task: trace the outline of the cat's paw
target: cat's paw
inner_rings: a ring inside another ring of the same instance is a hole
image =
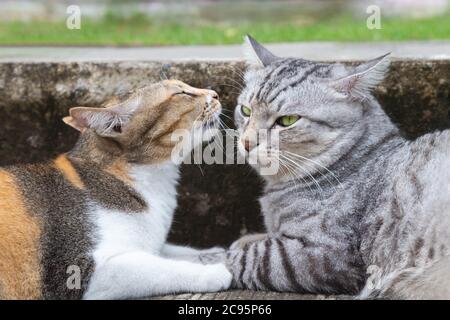
[[[221,254],[225,253],[226,250],[224,248],[220,247],[211,247],[213,248],[203,249],[200,252],[201,255],[216,254]]]
[[[203,273],[199,279],[198,284],[199,285],[198,290],[200,292],[215,292],[223,290],[227,290],[231,285],[232,279],[232,275],[229,271],[224,264],[215,264],[206,266],[206,272]]]
[[[201,250],[201,251],[198,257],[199,261],[203,264],[215,264],[220,263],[225,261],[226,257],[226,250],[223,248],[218,247],[214,247],[212,248]]]
[[[260,233],[258,234],[249,234],[242,237],[234,242],[230,247],[231,250],[236,249],[244,249],[244,248],[247,244],[251,244],[251,243],[263,240],[268,237],[266,233]]]

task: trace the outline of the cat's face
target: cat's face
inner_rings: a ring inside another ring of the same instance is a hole
[[[376,80],[373,74],[369,74],[372,68],[385,68],[382,58],[357,67],[349,67],[339,64],[326,64],[291,58],[285,59],[276,57],[251,38],[247,38],[247,49],[251,58],[250,65],[245,76],[245,86],[238,99],[238,103],[234,113],[236,125],[239,131],[241,148],[249,157],[257,160],[256,168],[269,160],[276,160],[285,165],[286,170],[294,166],[294,162],[306,162],[302,157],[315,158],[323,153],[332,146],[348,138],[348,132],[353,130],[354,125],[364,117],[364,109],[360,102],[365,99]],[[263,139],[260,134],[266,131]]]
[[[174,80],[166,80],[137,90],[131,93],[124,99],[113,98],[104,108],[89,108],[79,107],[70,109],[70,116],[63,120],[68,124],[83,132],[87,130],[96,134],[104,143],[105,147],[112,146],[111,142],[120,146],[120,150],[128,161],[139,163],[156,163],[169,160],[174,147],[178,141],[173,138],[173,133],[186,131],[189,135],[201,134],[203,140],[210,139],[210,128],[217,120],[221,111],[221,106],[216,92],[211,90],[194,88],[180,81]]]

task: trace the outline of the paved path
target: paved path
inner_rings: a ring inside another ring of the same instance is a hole
[[[241,45],[230,45],[220,46],[179,46],[157,47],[36,47],[32,46],[26,47],[0,47],[0,62],[25,61],[124,61],[175,60],[193,60],[197,59],[208,60],[229,60],[242,59]],[[268,47],[275,53],[281,56],[292,56],[324,61],[331,60],[356,60],[372,58],[392,51],[392,59],[424,59],[431,60],[450,59],[450,40],[444,41],[387,42],[357,43],[315,42],[269,44]]]

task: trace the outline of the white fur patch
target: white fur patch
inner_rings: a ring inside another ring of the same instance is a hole
[[[93,252],[95,269],[83,299],[120,299],[181,292],[208,292],[226,289],[230,286],[232,277],[230,273],[223,264],[203,265],[164,256],[162,253],[172,221],[174,211],[176,207],[176,187],[179,176],[178,167],[169,161],[163,164],[153,165],[136,165],[131,169],[130,176],[134,181],[135,187],[147,204],[148,208],[147,212],[131,213],[118,211],[94,206],[93,214],[97,228],[97,244]],[[172,249],[177,255],[192,254],[193,249],[180,247],[179,249]]]

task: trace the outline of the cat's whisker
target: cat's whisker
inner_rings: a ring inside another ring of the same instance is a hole
[[[303,164],[307,166],[312,170],[314,170],[327,180],[331,187],[332,186],[336,191],[337,189],[335,185],[326,174],[325,174],[319,169],[318,169],[309,163],[305,161],[306,160],[300,158],[300,159],[297,158],[297,160],[298,160],[302,161]],[[293,156],[288,153],[289,154],[285,154],[286,157]],[[284,151],[283,151],[281,152],[286,152]],[[295,160],[294,158],[293,160]]]
[[[318,188],[321,195],[323,197],[324,190],[323,189],[318,182],[311,173],[302,166],[297,162],[292,159],[289,158],[282,154],[280,154],[280,156],[291,162],[294,166],[302,171],[306,174],[307,174],[309,178],[311,178],[314,183],[317,187]]]
[[[201,116],[201,114],[199,114],[195,119],[192,124],[191,128],[191,132],[194,132],[194,126],[197,122]],[[204,176],[204,173],[202,169],[200,164],[196,164],[199,169],[199,172],[200,170],[202,176]],[[204,125],[204,121],[202,121],[202,126]],[[195,148],[191,151],[194,152]]]
[[[197,164],[197,168],[198,167],[200,171],[202,176],[204,177],[204,173],[202,169],[200,164]]]
[[[222,113],[221,115],[230,120],[230,121],[234,121],[234,119],[227,115]]]
[[[232,110],[224,109],[223,108],[222,112],[226,112],[232,114],[232,116],[234,112]]]
[[[306,169],[299,164],[297,163],[296,167],[302,171],[307,174],[308,178],[318,187],[321,197],[324,198],[323,193],[324,195],[324,191],[320,184],[314,177],[310,172],[308,169]],[[287,158],[285,154],[284,156],[291,161],[296,163],[295,159],[293,159]],[[335,186],[334,185],[330,185],[335,189],[336,190]],[[308,165],[307,163],[303,162],[303,164]]]
[[[282,162],[282,160],[278,158],[279,164],[280,164],[280,168],[282,172],[283,175],[289,175],[291,174],[287,169],[285,164],[283,160]]]
[[[238,94],[239,95],[242,89],[243,88],[237,87],[234,85],[226,83],[217,84],[220,86],[227,86],[232,88],[238,91],[232,91],[234,90],[230,91],[235,94]]]
[[[299,164],[294,161],[293,160],[288,158],[282,154],[280,154],[280,156],[291,162],[291,166],[294,168],[294,172],[296,169],[300,169],[303,172],[307,174],[308,178],[312,180],[319,190],[320,193],[323,198],[323,190],[319,183],[317,181],[310,173]],[[302,180],[308,187],[311,192],[313,192],[311,187],[310,184],[311,183],[306,182],[306,180],[297,173],[297,175],[302,178]]]
[[[233,138],[234,141],[234,136],[229,133],[230,128],[229,128],[219,117],[218,122],[222,129],[228,137]]]
[[[219,147],[222,154],[223,155],[225,155],[225,150],[223,149],[222,144],[217,142],[215,138],[214,141],[214,143]],[[215,124],[215,128],[218,132],[222,131],[219,129],[220,124],[221,126],[220,122],[216,122]]]
[[[245,75],[243,71],[243,70],[240,69],[235,66],[230,66],[230,70],[236,75],[239,77],[242,82],[245,82]]]
[[[226,76],[222,79],[233,81],[231,82],[235,84],[242,90],[244,86],[243,83],[241,83],[232,78]]]
[[[341,187],[343,187],[341,182],[337,176],[333,172],[323,165],[318,162],[308,158],[295,153],[294,153],[287,151],[283,151],[291,155],[313,163],[327,171],[327,172],[333,176]]]
[[[217,86],[224,86],[233,88],[231,89],[226,89],[228,93],[232,94],[237,96],[240,95],[241,91],[233,86],[226,84],[220,84]]]
[[[297,180],[301,179],[304,184],[308,187],[311,193],[313,193],[312,188],[311,188],[309,183],[301,176],[296,172],[295,167],[293,169],[293,165],[291,163],[287,162],[286,162],[278,156],[278,158],[279,162],[285,166],[290,176],[292,176],[295,178],[292,180],[294,183],[294,188],[298,194],[300,192],[297,186],[296,180]]]
[[[228,129],[231,129],[227,126],[226,126],[225,122],[220,118],[218,118],[218,122]],[[221,116],[226,116],[223,114],[221,114]]]
[[[161,68],[159,75],[161,81],[166,80],[168,80],[168,78],[166,74],[167,73],[165,73],[163,68]]]

